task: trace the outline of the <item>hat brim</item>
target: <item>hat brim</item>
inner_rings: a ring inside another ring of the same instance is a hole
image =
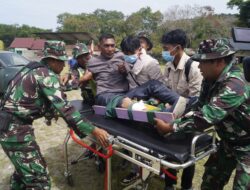
[[[147,51],[149,51],[153,48],[153,44],[152,43],[148,38],[144,36],[140,36],[139,38],[141,38],[145,39],[148,45]]]
[[[51,58],[62,61],[67,61],[68,59],[68,57],[66,56],[54,56],[51,55],[47,56],[42,57],[41,61],[42,60],[47,58]]]
[[[235,51],[231,51],[230,49],[230,51],[223,55],[219,54],[220,53],[215,53],[201,54],[197,53],[192,56],[191,57],[192,60],[200,62],[201,61],[211,60],[218,59],[229,56],[230,55],[232,55],[236,53]]]
[[[91,52],[85,52],[81,53],[75,56],[75,58],[77,58],[82,55],[89,54]]]

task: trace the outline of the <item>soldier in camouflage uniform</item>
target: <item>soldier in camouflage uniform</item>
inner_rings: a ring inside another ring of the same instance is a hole
[[[164,123],[162,120],[156,119],[158,131],[163,134],[171,132],[194,130],[203,130],[214,125],[220,139],[218,151],[210,157],[205,165],[205,172],[203,176],[203,181],[201,187],[202,190],[221,190],[227,183],[234,169],[236,169],[236,173],[233,188],[235,190],[250,190],[250,100],[250,89],[248,84],[246,84],[242,71],[234,65],[234,52],[228,40],[226,39],[219,39],[215,40],[205,40],[199,45],[199,50],[192,58],[200,62],[200,69],[204,78],[200,97],[198,102],[191,112],[176,120],[172,123]]]
[[[63,42],[57,41],[49,41],[45,43],[44,56],[39,64],[44,65],[34,69],[25,68],[18,74],[14,78],[8,86],[6,101],[4,101],[0,116],[3,112],[11,118],[5,130],[1,130],[0,137],[0,142],[4,151],[7,155],[15,167],[15,171],[11,179],[11,190],[22,190],[26,189],[31,190],[49,190],[51,187],[50,181],[46,167],[46,163],[35,140],[34,131],[32,124],[33,120],[42,117],[47,113],[52,113],[51,108],[60,114],[71,128],[82,138],[85,134],[93,134],[100,142],[103,146],[107,146],[107,132],[92,125],[83,120],[79,112],[74,109],[65,98],[66,96],[61,90],[59,82],[58,75],[62,70],[65,65],[64,61],[67,60],[65,52],[65,46]],[[1,118],[2,121],[7,118]]]
[[[88,47],[83,43],[79,43],[75,45],[75,46],[72,53],[74,58],[77,61],[66,77],[66,79],[63,79],[65,85],[66,82],[65,88],[66,86],[68,91],[69,90],[80,87],[79,86],[79,81],[82,76],[89,71],[86,69],[86,65],[88,61],[91,57]],[[83,100],[86,103],[90,104],[94,104],[94,97],[96,94],[96,85],[93,79],[89,81],[88,80],[87,84],[81,84],[81,89]]]

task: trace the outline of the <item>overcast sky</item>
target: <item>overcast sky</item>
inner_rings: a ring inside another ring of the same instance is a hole
[[[228,0],[180,0],[176,1],[172,0],[1,0],[0,5],[1,9],[0,14],[0,24],[18,24],[20,25],[25,24],[42,28],[47,29],[51,29],[55,30],[57,26],[57,15],[66,12],[74,14],[85,13],[90,13],[99,8],[100,9],[121,11],[126,15],[128,15],[139,10],[140,8],[148,6],[154,11],[160,10],[163,14],[171,7],[175,5],[179,5],[180,6],[189,4],[190,5],[198,5],[203,6],[208,5],[214,8],[216,13],[232,13],[230,14],[238,13],[238,10],[232,9],[227,8],[227,4]]]

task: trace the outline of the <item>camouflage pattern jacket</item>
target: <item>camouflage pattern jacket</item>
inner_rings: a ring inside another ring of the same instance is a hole
[[[96,82],[92,79],[87,82],[87,85],[83,85],[81,88],[81,95],[83,99],[83,100],[90,101],[93,103],[94,103],[94,98],[96,95]],[[71,75],[74,75],[75,84],[76,82],[78,86],[79,84],[79,79],[84,75],[86,71],[86,67],[83,67],[77,63],[71,70]]]
[[[198,104],[192,111],[188,113],[183,117],[174,121],[174,129],[177,131],[188,130],[192,130],[196,129],[201,131],[209,127],[214,126],[218,134],[221,139],[227,142],[236,142],[243,137],[249,137],[250,135],[244,127],[242,127],[242,122],[250,122],[250,89],[248,84],[246,84],[243,74],[239,68],[238,68],[231,63],[227,66],[226,66],[219,78],[214,83],[210,84],[204,81],[203,82]]]
[[[77,111],[70,105],[61,89],[58,76],[51,70],[46,66],[31,70],[28,74],[24,75],[29,69],[27,68],[22,71],[19,75],[24,77],[17,76],[14,78],[9,86],[7,92],[16,82],[16,84],[12,90],[9,97],[5,103],[4,110],[22,120],[23,121],[27,120],[32,121],[35,119],[42,117],[47,113],[51,113],[51,110],[58,112],[59,116],[63,117],[69,126],[80,136],[84,134],[88,134],[92,132],[94,128],[91,124],[84,122],[79,112]],[[21,125],[14,122],[10,124],[8,131],[0,136],[0,141],[13,142],[22,142],[34,140],[34,130],[31,125],[27,124]],[[45,64],[42,61],[41,64]]]

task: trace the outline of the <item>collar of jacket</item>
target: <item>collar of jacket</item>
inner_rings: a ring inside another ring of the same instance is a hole
[[[224,81],[227,76],[229,71],[232,67],[234,63],[233,62],[233,61],[227,65],[223,70],[219,77],[216,81],[216,83],[219,82]]]
[[[169,66],[171,69],[171,70],[175,70],[173,71],[178,70],[184,70],[185,65],[187,61],[190,57],[184,52],[183,53],[183,54],[176,68],[175,67],[173,63],[172,62],[168,62],[170,63]]]

